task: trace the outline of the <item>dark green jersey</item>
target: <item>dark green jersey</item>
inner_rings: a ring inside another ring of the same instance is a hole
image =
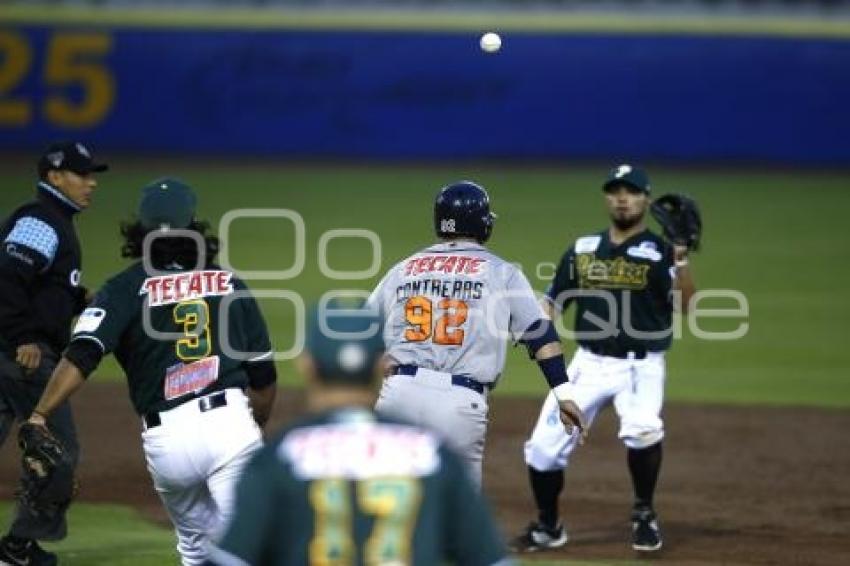
[[[72,340],[91,340],[99,344],[104,354],[112,352],[126,373],[133,405],[139,414],[167,410],[195,396],[230,387],[244,388],[249,384],[244,364],[271,358],[271,346],[264,320],[255,301],[242,281],[216,266],[198,271],[167,271],[150,278],[138,262],[109,280],[98,292],[92,304],[81,316],[75,328]]]
[[[417,427],[385,419],[363,409],[348,409],[323,414],[303,421],[284,431],[257,453],[245,471],[237,489],[236,513],[227,531],[211,555],[215,564],[314,565],[408,564],[430,566],[447,562],[472,566],[499,563],[508,555],[483,498],[472,485],[459,458],[447,449],[433,433]]]
[[[674,251],[671,245],[647,229],[618,245],[611,244],[608,229],[600,233],[579,238],[564,255],[545,295],[563,311],[574,300],[576,304],[575,328],[578,343],[586,348],[618,352],[633,350],[663,351],[669,348],[672,336],[672,308],[671,297],[672,283],[675,276]]]

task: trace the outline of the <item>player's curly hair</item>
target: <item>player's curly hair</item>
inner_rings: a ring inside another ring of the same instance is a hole
[[[197,251],[196,242],[190,238],[178,237],[159,237],[151,244],[151,262],[154,267],[161,268],[174,262],[186,266],[194,266],[197,262]],[[121,222],[120,231],[124,238],[124,242],[121,248],[122,257],[137,259],[142,257],[143,251],[143,244],[145,237],[151,230],[144,227],[139,220]],[[186,229],[199,233],[204,239],[206,246],[206,264],[212,263],[220,248],[220,242],[217,236],[207,233],[210,229],[210,222],[193,220]]]

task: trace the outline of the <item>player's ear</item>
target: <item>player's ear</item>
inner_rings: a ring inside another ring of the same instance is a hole
[[[45,180],[50,184],[56,187],[61,187],[63,183],[64,176],[62,170],[51,169],[47,173]]]

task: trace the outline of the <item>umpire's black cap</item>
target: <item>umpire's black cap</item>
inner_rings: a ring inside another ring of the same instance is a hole
[[[86,146],[79,142],[71,141],[59,141],[50,144],[38,160],[37,168],[39,177],[43,179],[49,170],[69,170],[80,175],[86,175],[97,172],[102,172],[108,170],[108,165],[95,162],[91,152]]]
[[[306,335],[306,349],[313,360],[320,382],[356,385],[370,385],[375,377],[376,367],[385,350],[383,338],[383,327],[381,319],[376,311],[363,306],[362,302],[343,300],[338,298],[319,305],[313,310],[309,320]]]
[[[602,188],[605,190],[614,185],[623,184],[633,187],[647,194],[651,193],[651,187],[649,178],[645,171],[639,167],[628,164],[621,164],[611,169]]]

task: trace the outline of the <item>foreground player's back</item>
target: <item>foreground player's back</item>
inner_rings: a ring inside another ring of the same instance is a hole
[[[364,409],[338,409],[303,420],[271,441],[247,469],[238,494],[239,506],[253,509],[240,525],[238,516],[220,546],[239,558],[255,557],[259,564],[438,564],[444,562],[473,565],[495,564],[505,556],[505,549],[481,496],[472,485],[459,459],[432,433],[424,429],[381,418]]]

